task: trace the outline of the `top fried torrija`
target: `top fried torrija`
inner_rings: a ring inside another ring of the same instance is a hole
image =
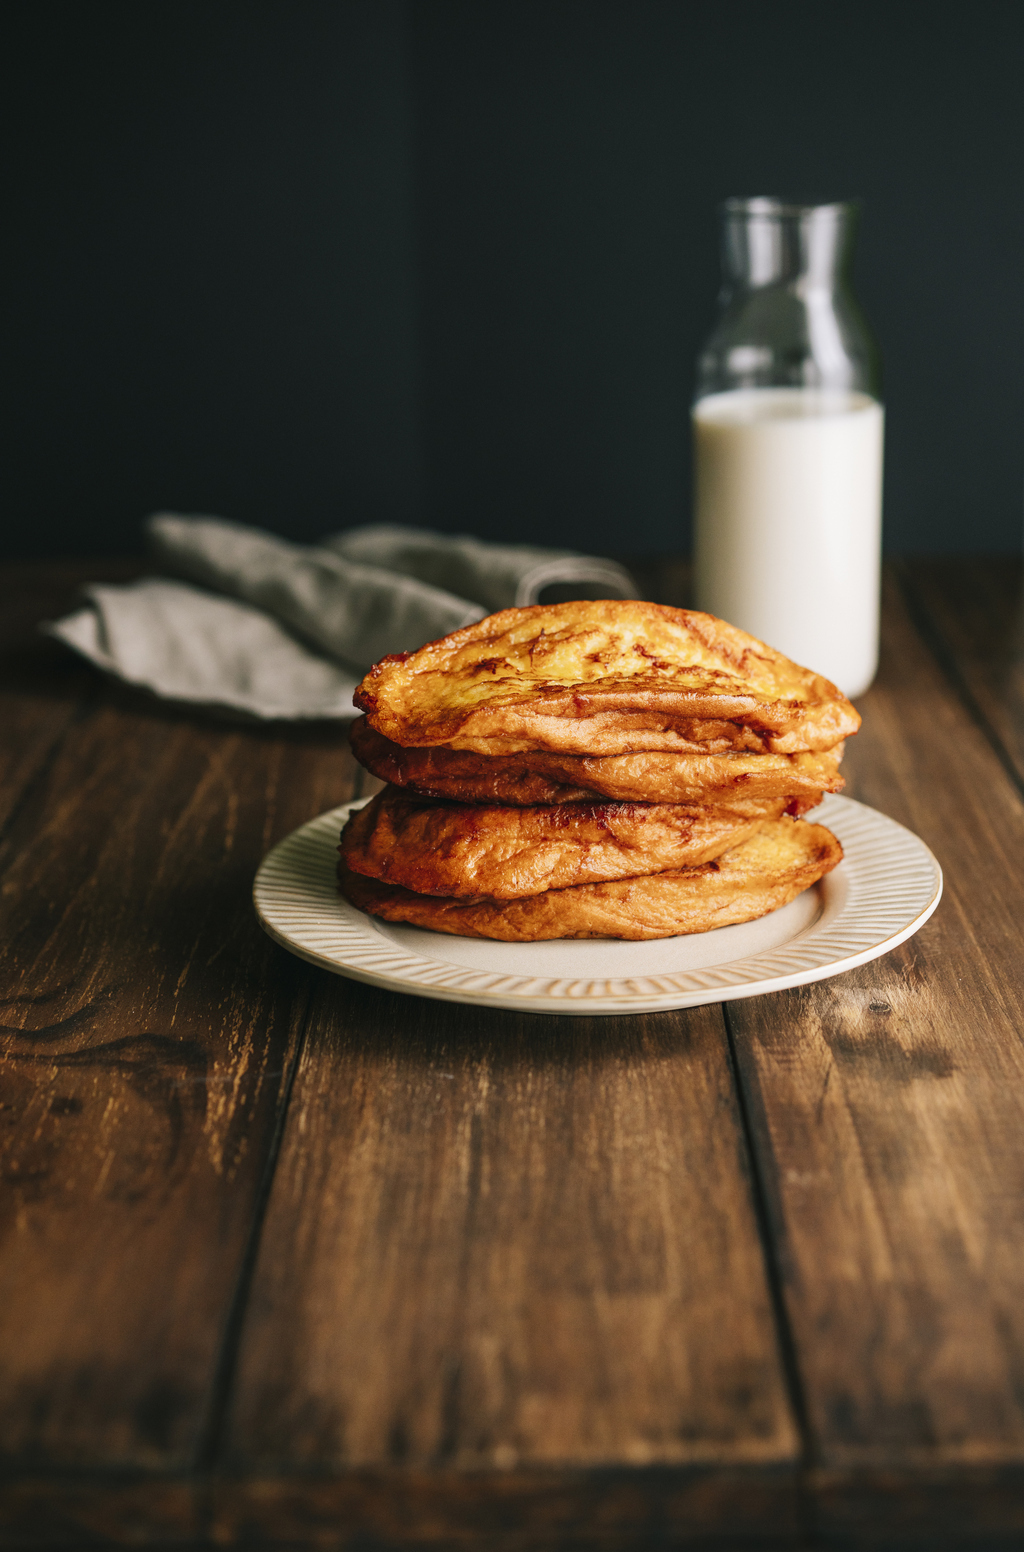
[[[380,734],[405,747],[445,746],[493,755],[535,749],[610,756],[635,750],[713,753],[740,750],[786,754],[829,749],[859,728],[860,715],[833,684],[741,631],[708,614],[629,600],[605,600],[505,610],[410,653],[386,658],[369,670],[354,699]]]

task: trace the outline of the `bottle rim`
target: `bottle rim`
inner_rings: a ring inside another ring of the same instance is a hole
[[[839,218],[857,213],[861,203],[859,198],[817,203],[810,203],[774,196],[756,196],[752,197],[730,197],[720,205],[721,213],[727,217],[756,217],[766,219],[789,220],[830,215]]]

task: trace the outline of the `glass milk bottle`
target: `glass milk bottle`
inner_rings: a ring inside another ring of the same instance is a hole
[[[697,606],[740,627],[832,681],[850,697],[868,688],[877,667],[883,425],[876,351],[849,288],[848,271],[856,209],[850,204],[798,205],[771,198],[731,199],[723,208],[723,312],[699,360],[693,419],[695,463],[695,586]]]

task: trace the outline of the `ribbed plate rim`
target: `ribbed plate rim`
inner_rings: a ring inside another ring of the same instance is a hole
[[[549,978],[470,969],[411,952],[388,940],[368,917],[338,895],[335,877],[338,831],[358,801],[342,804],[299,827],[272,849],[258,869],[253,889],[254,904],[262,929],[291,952],[327,970],[394,991],[468,1004],[575,1015],[659,1011],[751,996],[828,978],[886,953],[917,931],[936,909],[942,894],[942,873],[936,858],[920,838],[891,818],[853,799],[829,795],[812,817],[834,830],[844,847],[844,862],[821,887],[827,907],[816,921],[783,944],[746,957],[695,970],[609,980]]]

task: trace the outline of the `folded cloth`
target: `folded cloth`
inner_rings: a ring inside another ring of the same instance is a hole
[[[573,598],[638,598],[636,584],[627,571],[615,562],[566,550],[492,544],[467,536],[449,536],[426,530],[387,525],[374,525],[350,530],[322,540],[320,544],[351,561],[408,575],[484,605],[488,614],[509,607],[523,607],[542,602],[561,602]]]
[[[351,718],[357,714],[351,702],[358,677],[306,648],[267,615],[252,606],[164,578],[147,578],[124,586],[90,585],[83,590],[87,604],[72,615],[42,628],[107,672],[165,698],[270,719]]]
[[[480,619],[489,611],[476,603],[410,576],[375,565],[356,563],[324,548],[295,545],[273,535],[219,519],[156,514],[145,524],[151,552],[164,570],[258,606],[282,622],[309,645],[341,663],[365,670],[387,653],[407,651]]]
[[[477,540],[386,526],[356,529],[306,547],[222,519],[162,513],[147,520],[150,551],[163,570],[182,580],[149,578],[121,587],[96,585],[85,589],[82,609],[45,629],[105,670],[165,698],[214,706],[264,718],[353,717],[352,693],[362,672],[386,654],[413,650],[521,598],[533,603],[548,584],[589,587],[595,596],[636,596],[632,578],[614,563],[566,552],[489,545]]]

